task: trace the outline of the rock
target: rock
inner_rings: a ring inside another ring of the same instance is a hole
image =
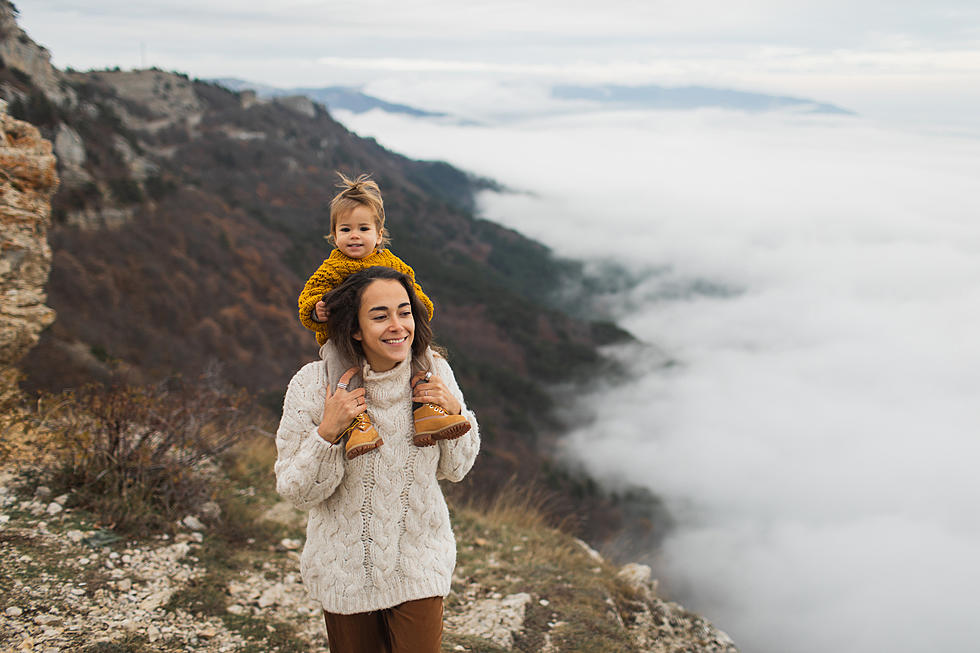
[[[154,610],[162,606],[168,602],[173,594],[174,590],[168,588],[154,593],[144,599],[140,604],[140,609],[149,611]]]
[[[56,503],[64,507],[70,495],[66,493],[61,495],[52,500]]]
[[[646,565],[635,563],[630,563],[623,566],[617,573],[617,577],[623,581],[632,589],[646,598],[650,598],[654,595],[656,587],[656,581],[651,581],[652,571],[650,567]]]
[[[116,586],[119,590],[123,592],[129,592],[132,588],[132,581],[127,578],[123,578],[117,582]]]
[[[585,542],[582,540],[574,537],[574,541],[594,560],[598,562],[603,562],[604,560],[602,556],[598,552]]]
[[[281,524],[290,527],[301,527],[306,523],[307,513],[299,510],[287,502],[281,500],[263,513],[262,518],[266,520]]]
[[[198,531],[203,530],[207,527],[196,517],[192,515],[187,515],[181,522],[182,525],[191,530]]]
[[[285,587],[282,583],[277,583],[277,584],[266,589],[261,595],[258,601],[259,608],[266,608],[281,603],[283,600]]]
[[[48,486],[40,485],[35,489],[34,496],[40,499],[44,499],[51,496],[52,491]]]
[[[299,114],[312,118],[316,116],[316,109],[311,99],[305,96],[299,95],[275,98],[275,102]]]
[[[46,513],[51,516],[56,515],[63,511],[63,506],[56,502],[52,502],[47,506]]]
[[[202,504],[198,512],[200,517],[211,521],[218,519],[221,515],[221,508],[215,501],[209,501]]]
[[[155,626],[151,624],[148,627],[146,632],[149,642],[152,643],[156,642],[160,637],[160,630]]]
[[[16,606],[8,606],[5,611],[4,614],[9,617],[20,617],[23,613],[22,609]]]
[[[63,620],[60,616],[49,614],[43,614],[37,615],[34,619],[34,623],[43,626],[48,626],[57,624],[61,624]]]
[[[227,612],[234,615],[241,616],[247,613],[247,607],[237,604],[232,604],[227,607]]]
[[[297,539],[284,538],[280,543],[283,548],[288,551],[294,551],[300,549],[302,545],[301,541]]]
[[[447,617],[447,621],[457,635],[478,637],[489,640],[497,646],[508,649],[513,647],[515,633],[523,629],[527,606],[532,600],[528,593],[518,593],[498,599],[485,599],[476,601],[467,607],[459,614]]]
[[[85,534],[79,530],[70,530],[65,534],[72,543],[79,543],[85,538]]]
[[[16,364],[36,343],[42,330],[53,322],[55,315],[53,310],[43,304],[47,297],[44,289],[51,267],[51,251],[47,241],[51,197],[59,184],[51,143],[43,139],[34,126],[0,112],[0,168],[4,173],[0,178],[0,269],[0,295],[3,299],[0,315],[0,367]],[[9,67],[11,62],[2,46],[11,39],[0,40],[0,55]]]
[[[75,92],[64,81],[65,75],[52,66],[48,50],[36,44],[17,24],[16,15],[11,9],[11,3],[5,2],[0,5],[0,56],[6,68],[18,69],[30,76],[32,85],[38,88],[50,99],[57,103],[68,102],[75,103]]]

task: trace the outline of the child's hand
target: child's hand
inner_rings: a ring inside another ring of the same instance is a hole
[[[318,322],[326,322],[329,317],[329,313],[327,310],[325,302],[321,300],[316,303],[314,311],[315,315],[315,320]]]

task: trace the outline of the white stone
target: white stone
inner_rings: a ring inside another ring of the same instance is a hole
[[[170,589],[165,589],[154,593],[144,599],[140,604],[140,608],[144,610],[151,611],[156,609],[162,606],[168,602],[173,594],[174,590]]]
[[[289,551],[294,551],[300,549],[302,545],[301,541],[297,539],[284,538],[280,543],[283,548]]]
[[[64,506],[67,501],[69,497],[69,493],[65,493],[56,497],[53,501],[58,504]]]
[[[62,623],[62,619],[60,616],[49,614],[43,614],[37,615],[34,619],[34,623],[43,626],[48,626]]]
[[[221,515],[221,508],[215,501],[208,501],[201,505],[198,513],[202,518],[210,520],[218,519]]]
[[[63,511],[63,505],[56,502],[52,502],[47,506],[46,513],[49,515],[56,515]]]
[[[574,537],[574,541],[594,560],[598,562],[603,562],[603,557],[598,552],[585,542],[582,540]]]
[[[485,599],[476,601],[465,608],[460,614],[450,616],[446,618],[454,632],[460,635],[478,637],[489,640],[499,647],[511,649],[514,643],[514,634],[523,629],[527,605],[533,600],[528,593],[519,593],[498,599]]]
[[[16,606],[10,606],[5,609],[4,615],[11,617],[16,617],[21,616],[23,612],[22,609]]]
[[[630,563],[623,566],[617,573],[617,577],[623,581],[635,591],[639,592],[648,597],[652,596],[654,585],[651,580],[652,576],[652,571],[650,567],[644,564]]]
[[[232,604],[227,607],[227,612],[239,616],[246,614],[247,610],[244,606],[237,604]]]
[[[34,495],[39,498],[43,499],[48,497],[52,495],[52,490],[48,487],[43,485],[39,485],[35,490]]]
[[[207,527],[196,517],[192,515],[188,515],[182,520],[181,524],[187,528],[191,530],[198,531],[203,530]]]
[[[79,530],[69,530],[66,534],[69,540],[74,543],[79,543],[85,538],[85,534]]]
[[[259,608],[266,608],[283,602],[285,588],[282,583],[277,583],[277,584],[266,589],[261,595],[258,601]]]

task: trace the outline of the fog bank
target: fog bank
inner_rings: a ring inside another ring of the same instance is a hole
[[[352,128],[412,157],[440,158],[533,194],[482,195],[483,214],[553,246],[558,253],[591,261],[614,261],[642,274],[642,282],[620,295],[602,298],[620,324],[678,361],[669,368],[639,365],[640,377],[588,397],[599,419],[567,437],[567,450],[600,476],[641,482],[666,499],[679,524],[653,559],[664,588],[729,631],[745,652],[811,652],[967,650],[978,640],[975,589],[980,583],[978,498],[980,352],[975,334],[980,296],[980,198],[976,191],[980,139],[888,130],[860,120],[705,112],[619,113],[559,117],[492,127],[440,125],[377,114],[342,117]]]

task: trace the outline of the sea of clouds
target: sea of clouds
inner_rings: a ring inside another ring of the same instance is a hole
[[[338,116],[353,129],[412,157],[444,159],[523,193],[481,195],[482,214],[550,245],[559,254],[592,262],[613,261],[636,273],[638,282],[602,301],[617,321],[650,346],[649,360],[635,363],[636,378],[597,388],[587,397],[598,419],[567,436],[567,451],[599,476],[644,484],[666,501],[677,525],[651,559],[664,590],[726,629],[747,653],[855,653],[972,650],[980,637],[976,595],[980,582],[980,475],[976,470],[980,452],[980,247],[980,137],[886,128],[860,118],[702,112],[592,112],[471,125],[419,121],[380,113]],[[677,364],[661,366],[664,353]]]

